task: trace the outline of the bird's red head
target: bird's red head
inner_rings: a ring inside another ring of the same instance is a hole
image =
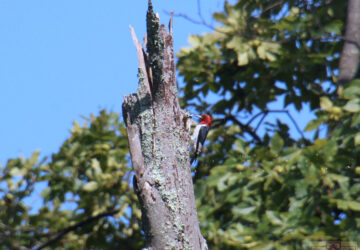
[[[209,127],[211,126],[212,120],[210,115],[204,114],[202,116],[201,114],[200,123],[201,124],[205,124]]]

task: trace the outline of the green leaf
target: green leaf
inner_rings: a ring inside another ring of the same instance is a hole
[[[358,175],[360,175],[360,167],[356,167],[355,169],[355,173]]]
[[[307,125],[304,130],[307,131],[312,131],[316,129],[321,125],[323,121],[320,119],[313,119],[315,120],[311,120]]]
[[[253,212],[256,208],[255,206],[251,206],[249,207],[242,208],[236,207],[235,206],[232,210],[233,214],[236,215],[247,215]]]
[[[356,146],[360,145],[360,132],[356,134],[354,138],[354,142],[355,146]]]
[[[46,201],[49,200],[51,193],[51,188],[49,187],[45,188],[41,193],[41,195]]]
[[[206,186],[207,188],[205,181],[199,180],[201,181],[199,181],[195,184],[195,188],[194,189],[195,195],[197,199],[200,199],[204,197],[206,193]]]
[[[247,153],[246,142],[240,138],[235,141],[236,151],[237,151],[245,155]]]
[[[350,192],[351,195],[354,195],[359,196],[360,192],[360,183],[356,183],[358,184],[355,184],[351,187]],[[358,166],[355,170],[355,174],[357,172],[359,172],[360,175],[360,169]]]
[[[346,201],[342,200],[336,200],[337,206],[339,209],[344,210],[348,210],[348,203]]]
[[[360,99],[357,98],[353,99],[347,102],[347,104],[342,108],[345,110],[349,112],[356,113],[354,112],[358,112],[360,111],[360,107],[359,100]]]
[[[249,59],[248,54],[247,52],[241,52],[243,53],[238,53],[237,59],[238,61],[238,65],[241,66],[247,65],[249,63]]]
[[[280,153],[282,150],[284,145],[284,141],[279,134],[276,133],[271,140],[271,146],[270,144],[271,149],[277,153]]]
[[[260,45],[259,47],[258,45],[257,52],[258,56],[262,59],[266,59],[266,51],[264,47],[265,46]]]
[[[217,186],[219,191],[221,192],[228,188],[228,181],[230,177],[231,179],[232,174],[230,173],[228,173],[224,175],[219,179]]]
[[[227,16],[222,13],[214,13],[213,16],[213,18],[219,22],[224,23],[226,23],[227,19]]]
[[[344,98],[351,99],[355,97],[360,96],[360,86],[351,86],[346,88],[345,88],[342,93],[342,95]]]
[[[308,187],[306,184],[306,182],[301,180],[302,181],[297,182],[295,186],[296,187],[295,190],[296,197],[299,198],[305,197],[308,193],[307,191]]]
[[[354,201],[348,201],[348,207],[352,210],[356,211],[360,211],[360,202]]]
[[[250,59],[256,58],[252,49],[244,40],[244,39],[238,36],[234,36],[226,45],[227,48],[232,49],[237,53],[237,60],[238,66],[243,66],[248,64]]]
[[[283,223],[281,219],[277,216],[276,216],[274,211],[271,211],[267,210],[266,213],[267,216],[270,221],[273,225],[282,225]]]
[[[22,168],[21,169],[16,167],[14,169],[13,167],[10,171],[10,175],[13,176],[22,176],[26,174],[27,170],[28,169]]]
[[[276,59],[276,58],[275,54],[279,54],[280,46],[280,45],[276,43],[266,42],[262,42],[257,48],[257,53],[260,59],[266,59],[270,61],[275,61]]]
[[[91,159],[91,168],[97,172],[100,172],[101,174],[102,170],[100,164],[100,163],[96,158],[92,158],[94,159]]]
[[[328,33],[334,33],[338,35],[342,34],[342,32],[343,22],[341,20],[337,19],[335,20],[334,20],[325,26],[325,31]]]
[[[87,192],[91,192],[95,191],[98,187],[98,183],[94,181],[91,181],[89,182],[85,185],[83,186],[82,190]]]
[[[360,125],[360,113],[356,113],[358,114],[354,114],[351,121],[351,127],[354,127],[358,125],[359,123]]]
[[[200,39],[198,35],[191,35],[190,37],[189,35],[188,41],[193,47],[197,47],[201,45]]]
[[[355,201],[341,200],[336,200],[337,205],[339,209],[346,210],[350,209],[356,211],[360,211],[360,202]]]
[[[329,110],[331,109],[333,105],[329,98],[325,96],[324,96],[320,98],[320,104],[321,108],[322,108],[327,111],[331,111]]]

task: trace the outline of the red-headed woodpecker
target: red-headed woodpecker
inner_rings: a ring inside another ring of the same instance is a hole
[[[195,128],[193,133],[191,137],[194,147],[194,153],[190,161],[190,165],[191,164],[196,160],[202,149],[212,122],[211,116],[206,114],[204,114],[200,116],[196,116],[200,118],[200,122]]]

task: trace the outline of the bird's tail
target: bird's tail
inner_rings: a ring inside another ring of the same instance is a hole
[[[191,158],[190,161],[190,165],[192,165],[194,161],[195,162],[196,161],[198,154],[195,152]]]

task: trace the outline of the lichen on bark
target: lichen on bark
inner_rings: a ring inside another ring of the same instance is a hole
[[[165,26],[160,24],[158,15],[154,13],[150,0],[147,15],[147,36],[146,53],[131,27],[131,30],[139,61],[139,83],[137,93],[126,96],[123,105],[123,114],[127,129],[131,156],[135,175],[134,183],[143,213],[143,227],[149,248],[160,249],[205,249],[206,244],[200,232],[196,210],[193,186],[189,160],[189,132],[185,125],[189,114],[180,108],[177,88],[172,35],[166,30]]]

